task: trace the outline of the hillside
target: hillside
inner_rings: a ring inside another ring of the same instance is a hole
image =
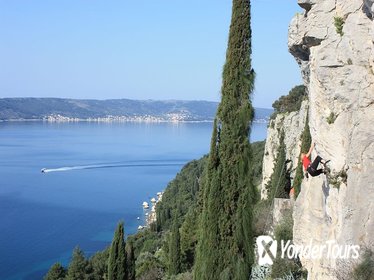
[[[114,99],[110,100],[86,100],[74,99],[52,98],[0,98],[0,120],[26,120],[35,119],[40,120],[61,121],[75,119],[83,120],[92,119],[103,119],[129,121],[153,120],[154,121],[212,121],[214,117],[218,104],[217,102],[201,101],[189,101],[169,100],[165,101],[147,100]],[[267,120],[273,111],[269,109],[256,108],[256,120]]]

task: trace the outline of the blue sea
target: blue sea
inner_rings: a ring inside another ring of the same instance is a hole
[[[126,234],[134,233],[139,225],[144,224],[143,201],[149,201],[157,192],[162,191],[188,161],[199,158],[208,152],[212,128],[212,123],[87,123],[1,122],[0,127],[0,280],[25,279],[41,279],[51,265],[56,262],[68,263],[73,249],[78,244],[88,257],[110,244],[116,224],[122,219],[125,223]],[[251,142],[266,139],[266,124],[256,124],[252,128]],[[46,168],[46,173],[41,172],[41,168]]]

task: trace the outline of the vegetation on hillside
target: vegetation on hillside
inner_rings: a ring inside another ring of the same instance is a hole
[[[65,279],[66,273],[66,269],[59,263],[55,263],[50,269],[46,275],[45,274],[44,280],[60,280]]]
[[[307,94],[306,89],[304,85],[298,85],[293,88],[289,91],[288,95],[284,96],[282,96],[272,104],[274,111],[270,119],[274,119],[277,114],[282,113],[287,113],[300,110],[301,105],[302,101],[306,99],[307,98]]]
[[[163,195],[162,201],[158,204],[156,209],[157,217],[157,231],[167,230],[171,227],[173,220],[177,220],[177,224],[181,226],[184,221],[185,217],[190,208],[195,206],[197,203],[197,194],[199,191],[200,185],[207,160],[207,156],[206,156],[199,160],[194,160],[185,165],[180,173],[177,174],[174,180],[169,183]]]

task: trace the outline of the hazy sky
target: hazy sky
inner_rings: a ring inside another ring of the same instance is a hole
[[[224,63],[231,12],[231,0],[68,0],[61,1],[40,0],[0,0],[0,97],[58,97],[103,99],[114,98],[155,99],[219,100],[220,94],[222,68]],[[279,96],[288,92],[293,86],[301,83],[300,73],[297,64],[287,50],[287,36],[288,24],[295,13],[302,10],[297,6],[297,0],[252,0],[253,66],[257,74],[256,87],[253,99],[255,107],[271,107],[272,102]]]

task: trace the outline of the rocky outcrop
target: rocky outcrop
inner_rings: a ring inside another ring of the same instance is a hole
[[[363,8],[365,13],[371,18],[373,18],[374,12],[374,0],[364,0],[364,6]]]
[[[330,159],[331,175],[327,179],[323,176],[304,180],[294,208],[294,244],[307,245],[312,239],[314,243],[321,243],[332,239],[343,245],[358,244],[365,247],[374,248],[374,166],[374,47],[373,0],[299,0],[299,5],[304,8],[305,12],[294,17],[289,28],[289,50],[295,57],[300,66],[304,81],[309,93],[309,124],[312,137],[316,145],[314,156],[318,153],[324,158]],[[300,259],[308,270],[310,279],[335,279],[336,260],[323,258],[314,260]]]
[[[274,200],[273,207],[273,211],[272,215],[273,221],[273,228],[277,227],[275,226],[281,223],[284,218],[287,214],[287,212],[291,211],[293,206],[293,200],[289,199],[275,198]]]
[[[285,114],[278,114],[275,119],[270,121],[268,129],[264,153],[262,173],[261,195],[261,199],[266,199],[268,195],[266,187],[270,180],[273,172],[280,140],[280,134],[282,130],[285,132],[284,142],[286,147],[286,158],[291,160],[292,170],[291,177],[294,177],[295,169],[298,163],[298,158],[300,153],[301,143],[300,137],[304,129],[308,110],[308,101],[303,101],[300,109],[301,110]]]

